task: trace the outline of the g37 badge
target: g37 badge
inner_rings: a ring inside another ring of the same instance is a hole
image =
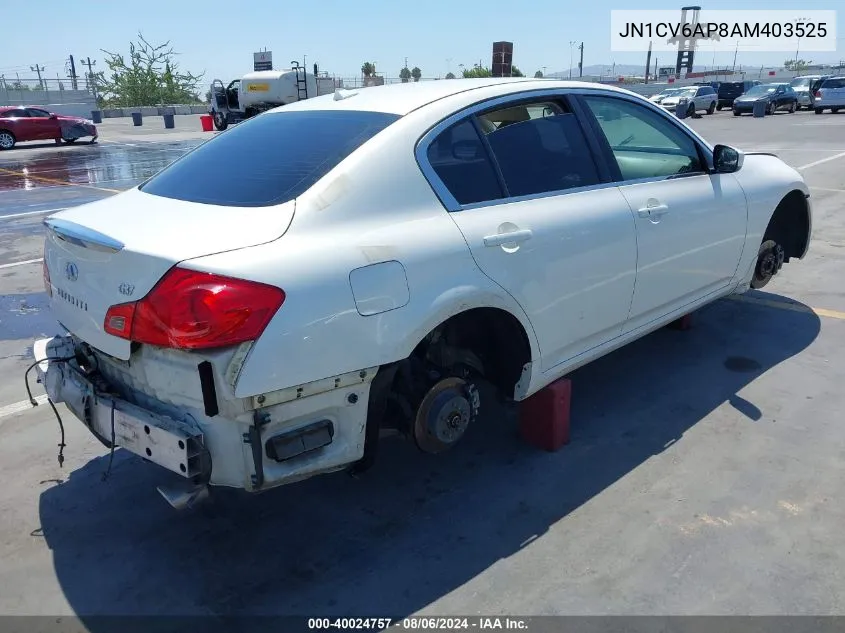
[[[135,286],[131,284],[125,282],[121,283],[118,289],[121,295],[130,296],[134,293]]]

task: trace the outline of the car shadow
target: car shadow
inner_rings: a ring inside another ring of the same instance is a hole
[[[571,443],[554,454],[533,449],[519,440],[514,413],[486,406],[486,414],[453,451],[439,456],[424,455],[401,440],[384,440],[375,467],[356,480],[338,472],[257,495],[217,489],[207,504],[180,514],[171,509],[154,489],[171,478],[160,469],[118,450],[109,480],[100,482],[108,457],[96,458],[41,494],[39,505],[42,532],[51,551],[57,579],[69,604],[92,633],[107,629],[97,615],[390,615],[399,617],[419,611],[510,556],[672,443],[685,441],[684,434],[722,404],[729,401],[750,425],[760,420],[762,403],[752,403],[737,395],[748,383],[808,347],[820,332],[820,319],[815,314],[727,299],[696,312],[692,330],[660,330],[574,372]],[[785,300],[777,295],[755,292],[768,301]]]

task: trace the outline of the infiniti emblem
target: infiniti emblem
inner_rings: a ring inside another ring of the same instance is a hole
[[[78,269],[76,265],[72,262],[67,262],[65,270],[67,279],[71,281],[76,281],[78,278]]]

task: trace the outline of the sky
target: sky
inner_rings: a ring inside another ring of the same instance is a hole
[[[65,76],[65,59],[73,53],[80,74],[79,58],[97,60],[95,71],[104,69],[104,50],[126,53],[139,29],[150,43],[171,42],[183,69],[205,74],[203,84],[217,78],[227,82],[252,70],[252,53],[264,49],[272,50],[275,68],[289,67],[290,60],[305,60],[309,70],[316,61],[322,70],[340,77],[358,76],[363,61],[375,62],[378,72],[395,78],[404,64],[421,67],[423,77],[436,77],[479,62],[490,66],[492,41],[505,40],[514,42],[514,62],[526,75],[545,68],[547,73],[569,69],[571,56],[577,69],[578,51],[570,47],[570,40],[584,41],[584,65],[645,64],[645,53],[615,53],[610,50],[610,11],[614,9],[680,9],[682,3],[661,0],[562,2],[558,0],[467,0],[464,5],[453,0],[426,0],[414,3],[398,0],[315,0],[295,4],[274,0],[250,0],[239,13],[236,2],[216,0],[137,3],[74,0],[72,18],[57,8],[56,19],[38,19],[38,29],[7,29],[0,43],[0,74],[14,81],[15,73],[34,78],[33,65],[45,66],[45,77]],[[760,9],[762,19],[768,9],[836,9],[840,1],[790,0],[709,0],[700,4],[705,9]],[[845,11],[838,12],[838,52],[800,55],[817,63],[845,60]],[[740,53],[736,63],[746,66],[779,65],[790,55],[783,53]],[[700,52],[695,64],[732,65],[734,52]],[[41,4],[43,9],[58,0]]]

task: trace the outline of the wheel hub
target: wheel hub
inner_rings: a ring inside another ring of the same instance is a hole
[[[762,244],[759,252],[754,274],[751,284],[752,288],[758,289],[764,287],[782,267],[785,257],[785,253],[783,247],[770,239]]]
[[[477,390],[473,384],[455,376],[438,382],[428,391],[418,409],[414,424],[414,437],[419,449],[429,453],[440,453],[454,446],[463,436],[476,415],[479,405]]]

